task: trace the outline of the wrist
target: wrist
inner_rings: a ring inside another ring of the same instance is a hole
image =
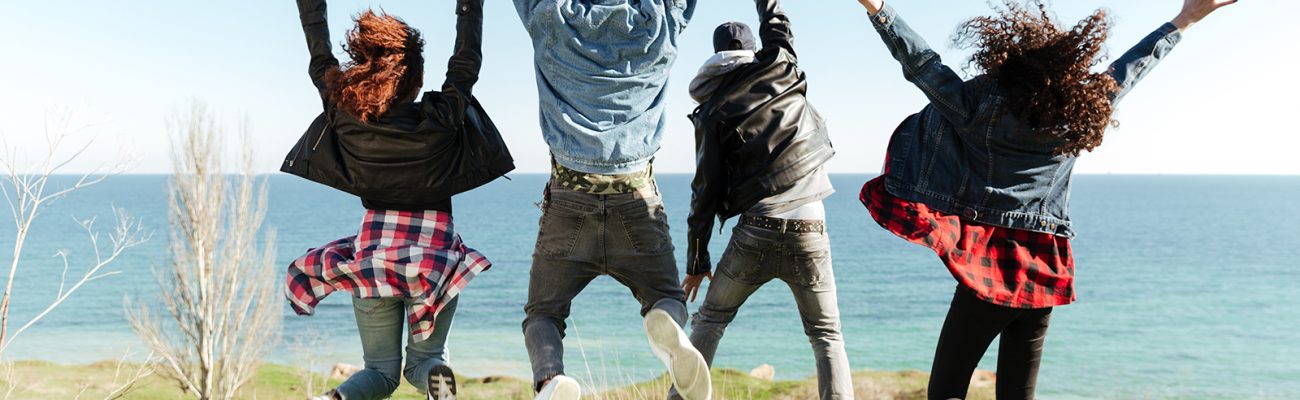
[[[859,2],[867,11],[870,16],[874,16],[880,12],[883,8],[883,1],[875,0],[860,0]]]
[[[1170,21],[1174,26],[1178,28],[1180,32],[1185,31],[1196,23],[1190,18],[1182,14],[1180,14]]]

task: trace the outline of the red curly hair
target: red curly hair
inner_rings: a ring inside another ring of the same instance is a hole
[[[1099,9],[1069,29],[1058,27],[1042,0],[1027,0],[1023,6],[1017,0],[1004,0],[1005,8],[993,16],[977,17],[967,21],[959,29],[953,40],[958,47],[975,49],[969,64],[991,76],[1007,96],[1011,113],[1022,120],[1044,138],[1057,142],[1056,153],[1077,155],[1100,146],[1107,127],[1118,124],[1112,118],[1113,107],[1110,97],[1119,87],[1108,73],[1095,73],[1090,70],[1101,61],[1111,25],[1107,10]]]
[[[347,33],[344,49],[352,59],[342,67],[326,73],[326,90],[332,103],[362,121],[371,121],[387,112],[395,103],[417,92],[422,85],[424,60],[422,53],[424,42],[418,30],[412,28],[399,18],[384,13],[368,10],[354,17],[356,26]]]

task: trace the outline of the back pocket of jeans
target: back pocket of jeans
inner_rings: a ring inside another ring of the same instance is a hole
[[[656,255],[673,252],[673,248],[666,214],[662,203],[651,203],[644,209],[638,208],[634,210],[620,212],[620,218],[628,239],[636,253],[644,255]]]
[[[763,252],[759,249],[753,248],[748,244],[739,241],[733,237],[719,262],[718,271],[739,282],[750,284],[761,284],[771,279],[773,274],[765,268]]]
[[[554,258],[561,258],[568,257],[573,251],[586,218],[584,214],[551,205],[544,210],[539,223],[539,231],[535,250],[538,255]]]
[[[833,279],[833,274],[831,260],[831,252],[827,249],[823,249],[795,255],[792,257],[797,283],[802,286],[809,288],[820,286]]]

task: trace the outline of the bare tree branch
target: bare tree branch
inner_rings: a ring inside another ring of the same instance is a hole
[[[4,169],[6,184],[0,187],[10,211],[16,231],[8,273],[0,300],[0,359],[18,336],[48,315],[85,284],[114,274],[101,272],[103,268],[114,262],[123,251],[140,244],[149,238],[134,221],[118,210],[119,226],[106,257],[100,246],[98,233],[92,229],[93,219],[83,222],[82,226],[87,230],[96,262],[84,270],[82,275],[69,287],[68,280],[70,265],[68,251],[59,251],[55,256],[61,258],[64,264],[57,293],[53,301],[15,331],[9,332],[9,314],[14,282],[22,265],[23,251],[31,229],[47,205],[74,192],[99,183],[126,170],[126,162],[118,162],[106,171],[100,167],[80,176],[74,184],[51,189],[51,178],[87,152],[94,142],[89,140],[63,157],[65,141],[77,130],[68,128],[69,117],[65,113],[54,119],[47,113],[45,127],[46,151],[37,162],[26,168],[19,159],[17,149],[10,149],[7,141],[0,140],[0,153],[5,157],[0,162]]]
[[[268,279],[274,266],[274,233],[261,230],[266,208],[266,185],[252,173],[251,162],[245,161],[240,175],[228,176],[223,165],[223,131],[201,104],[195,104],[187,113],[168,123],[173,135],[173,174],[169,185],[170,263],[159,275],[161,315],[142,305],[133,308],[128,302],[128,319],[137,335],[161,357],[160,370],[188,393],[202,400],[234,398],[250,380],[258,362],[278,339],[281,315],[276,281]],[[244,139],[244,160],[250,160],[248,140]]]

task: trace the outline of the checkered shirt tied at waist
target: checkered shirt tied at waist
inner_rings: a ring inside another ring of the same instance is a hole
[[[288,266],[286,295],[293,309],[300,315],[310,315],[321,300],[335,291],[344,291],[361,298],[381,298],[390,297],[419,299],[407,311],[411,335],[417,342],[432,336],[436,316],[479,273],[491,268],[491,263],[480,253],[464,245],[454,230],[450,213],[434,211],[387,211],[367,210],[358,235],[341,239],[311,250]]]

